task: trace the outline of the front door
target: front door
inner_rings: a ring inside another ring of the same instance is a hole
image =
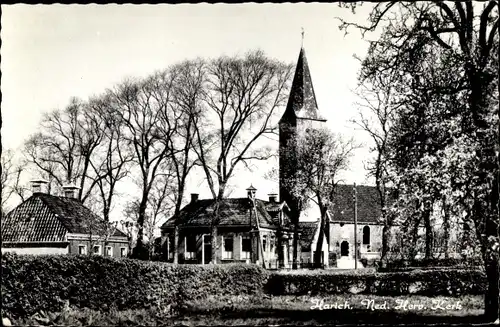
[[[209,235],[204,235],[203,238],[203,256],[204,254],[203,264],[209,264],[211,259],[211,249],[212,251],[211,242],[211,236]]]
[[[349,254],[349,243],[347,241],[343,241],[341,244],[341,256],[348,256]]]

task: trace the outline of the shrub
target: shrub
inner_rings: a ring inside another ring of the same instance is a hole
[[[373,259],[361,258],[360,261],[362,264],[364,268],[375,268],[379,266],[379,261],[381,261],[377,259]]]
[[[8,253],[2,257],[2,316],[17,317],[25,317],[41,311],[59,311],[67,304],[80,308],[87,308],[100,311],[136,309],[165,308],[171,306],[183,305],[186,300],[199,299],[209,295],[228,294],[253,294],[261,291],[268,277],[266,271],[255,265],[212,265],[208,266],[190,265],[172,265],[159,262],[148,262],[129,259],[120,259],[98,256],[24,256]]]
[[[421,268],[433,269],[436,268],[442,268],[446,267],[451,268],[482,268],[483,263],[481,258],[470,258],[466,259],[456,258],[450,258],[446,259],[424,259],[404,260],[404,259],[388,261],[385,262],[385,267],[380,267],[379,271],[383,272],[394,271],[408,271]]]
[[[483,272],[475,270],[430,270],[428,271],[396,272],[392,273],[360,273],[330,274],[326,273],[308,274],[289,274],[275,273],[269,279],[266,287],[269,293],[276,295],[315,295],[338,294],[358,294],[356,293],[379,295],[404,295],[413,294],[434,296],[439,295],[484,294],[486,283],[486,277]]]

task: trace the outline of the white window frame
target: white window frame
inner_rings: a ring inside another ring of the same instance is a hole
[[[234,258],[234,237],[230,236],[223,236],[222,239],[222,259],[225,260],[230,260]],[[233,243],[233,250],[231,251],[226,251],[225,246],[226,242],[226,239],[231,239]]]
[[[365,225],[362,229],[362,244],[366,246],[369,245],[371,245],[371,229],[369,225]],[[365,243],[365,228],[368,232],[367,234],[368,242],[369,243]]]
[[[243,251],[243,240],[245,239],[249,239],[251,243],[251,238],[250,236],[246,236],[240,235],[240,258],[243,259],[251,259],[251,251]]]
[[[121,247],[120,250],[120,256],[123,257],[127,257],[128,251],[129,250],[125,247]]]
[[[276,248],[277,248],[277,244],[275,235],[271,235],[269,241],[269,251],[272,255],[273,254],[277,253]]]
[[[171,239],[175,238],[173,237],[175,236],[167,236],[167,247],[168,257],[169,259],[173,259],[174,255],[173,251],[174,249],[170,247]]]
[[[100,245],[94,245],[92,249],[92,254],[95,255],[102,255],[102,246]],[[98,247],[98,251],[97,253],[94,251],[95,247]]]
[[[111,257],[113,257],[113,246],[107,245],[105,248],[105,250],[106,256]],[[108,254],[108,249],[110,250]]]
[[[184,238],[184,258],[187,260],[191,260],[196,259],[196,252],[188,252],[187,249],[187,242],[188,238],[186,235]],[[192,238],[192,235],[191,236]]]
[[[79,244],[78,247],[78,254],[81,255],[86,255],[87,253],[87,246],[83,244]],[[80,249],[83,248],[83,253],[81,253]]]

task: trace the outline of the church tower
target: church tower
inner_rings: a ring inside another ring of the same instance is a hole
[[[298,59],[286,109],[279,122],[279,176],[280,200],[287,202],[292,212],[296,212],[298,204],[293,195],[293,183],[295,172],[296,162],[297,144],[301,137],[304,137],[307,130],[323,128],[326,121],[319,112],[312,81],[308,65],[304,48],[302,46]]]

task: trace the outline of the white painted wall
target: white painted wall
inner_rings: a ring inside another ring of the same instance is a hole
[[[360,245],[360,254],[374,252],[377,254],[367,254],[367,258],[379,255],[381,247],[382,231],[383,226],[370,224],[370,225],[359,223],[357,226],[357,239]],[[354,224],[346,223],[340,226],[340,223],[330,223],[330,251],[337,252],[340,256],[340,246],[343,241],[349,242],[349,255],[354,258]],[[363,244],[363,229],[365,226],[369,226],[370,230],[370,251],[368,251],[368,247]]]
[[[68,254],[69,248],[67,247],[63,248],[41,247],[37,247],[35,248],[1,248],[1,252],[4,253],[8,252],[15,253],[23,255],[26,254],[35,255],[39,255],[54,254],[61,255]]]

